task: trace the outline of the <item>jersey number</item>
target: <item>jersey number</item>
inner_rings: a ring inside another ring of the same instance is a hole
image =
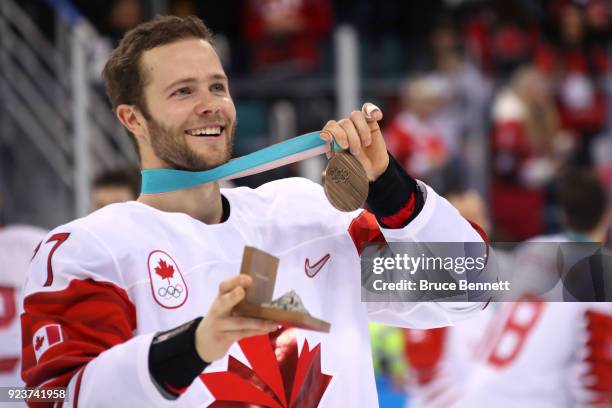
[[[488,359],[488,363],[493,366],[500,368],[504,367],[511,363],[517,356],[524,345],[530,332],[534,327],[544,308],[545,303],[537,301],[519,301],[514,304],[506,322],[498,337],[492,352]]]
[[[55,241],[55,243],[49,254],[47,262],[47,278],[44,287],[51,286],[53,279],[52,257],[57,248],[63,243],[67,240],[71,233],[58,233],[50,237],[45,243],[49,243]]]

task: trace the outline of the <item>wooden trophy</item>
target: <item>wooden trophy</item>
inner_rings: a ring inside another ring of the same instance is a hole
[[[233,311],[237,315],[265,319],[275,321],[282,325],[287,326],[323,332],[329,332],[331,327],[329,323],[312,317],[304,307],[296,293],[292,291],[273,301],[272,298],[274,290],[278,266],[280,259],[254,247],[246,246],[243,255],[241,273],[251,276],[253,282],[246,292],[245,299],[234,307]]]

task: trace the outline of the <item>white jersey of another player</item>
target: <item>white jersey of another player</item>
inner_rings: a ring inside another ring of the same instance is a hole
[[[381,229],[369,212],[338,213],[327,201],[320,185],[298,178],[275,181],[253,190],[245,188],[222,190],[230,205],[229,218],[221,224],[206,225],[185,214],[164,212],[137,202],[114,204],[53,231],[32,262],[25,301],[24,330],[24,377],[30,385],[69,385],[70,403],[81,406],[200,406],[341,407],[375,407],[377,402],[368,331],[367,319],[407,327],[434,327],[446,325],[481,309],[483,304],[391,303],[361,303],[360,254],[363,243],[379,240],[432,242],[436,241],[483,242],[478,233],[450,204],[426,186],[424,208],[404,229]],[[166,400],[153,383],[147,364],[152,335],[207,313],[218,292],[219,283],[239,273],[244,245],[254,246],[280,258],[274,298],[295,288],[309,313],[332,324],[330,334],[288,328],[265,336],[250,337],[232,345],[227,356],[211,364],[175,401]]]
[[[0,263],[2,272],[0,274],[0,387],[17,386],[24,385],[20,373],[21,348],[21,332],[19,318],[22,310],[21,305],[22,290],[27,276],[27,270],[36,248],[47,232],[37,227],[22,225],[11,225],[0,228]]]
[[[413,370],[411,407],[535,407],[539,408],[594,406],[610,401],[612,394],[612,303],[575,303],[545,302],[540,299],[525,296],[519,302],[490,304],[484,312],[448,328],[432,330],[406,330],[406,354]],[[562,236],[539,238],[539,242],[561,242],[568,240]],[[546,263],[548,254],[540,253],[540,266]]]

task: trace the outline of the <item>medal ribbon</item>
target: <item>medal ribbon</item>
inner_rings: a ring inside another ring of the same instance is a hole
[[[330,149],[330,144],[320,138],[320,132],[311,132],[273,145],[241,157],[209,170],[201,171],[191,171],[168,169],[154,169],[142,170],[142,185],[141,190],[142,194],[155,194],[178,190],[216,181],[229,180],[259,173],[313,157],[320,154],[327,153]],[[338,145],[334,141],[334,149],[340,149]]]

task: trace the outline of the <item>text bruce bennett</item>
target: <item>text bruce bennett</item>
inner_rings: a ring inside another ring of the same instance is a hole
[[[457,282],[430,282],[422,278],[418,282],[403,279],[396,282],[386,282],[380,279],[373,282],[373,289],[377,291],[414,291],[418,290],[423,291],[453,291],[457,290],[464,291],[506,291],[510,290],[510,282],[506,280],[497,282],[469,282],[466,280],[460,280]]]

